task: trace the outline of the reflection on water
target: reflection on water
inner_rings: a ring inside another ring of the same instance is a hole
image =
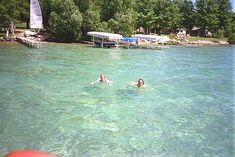
[[[1,45],[0,58],[0,121],[0,156],[11,150],[22,149],[34,149],[53,153],[61,157],[96,156],[175,156],[185,157],[192,156],[232,156],[233,152],[233,84],[233,47],[199,48],[171,48],[163,51],[116,49],[102,49],[86,48],[75,45],[64,45],[51,44],[45,49],[31,49],[17,45]],[[112,86],[101,84],[90,85],[102,72],[113,81]],[[129,82],[137,81],[139,78],[143,78],[148,86],[145,90],[128,86]]]

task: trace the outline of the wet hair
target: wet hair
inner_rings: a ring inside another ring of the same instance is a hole
[[[103,74],[102,73],[99,77],[101,78],[103,75],[105,78],[105,75]]]
[[[139,79],[138,81],[138,85],[140,81],[142,81],[144,86],[144,84],[145,84],[143,79]]]
[[[101,82],[105,82],[106,80],[104,73],[103,75],[102,73],[99,77],[99,81]],[[103,76],[103,77],[102,78],[102,76]]]

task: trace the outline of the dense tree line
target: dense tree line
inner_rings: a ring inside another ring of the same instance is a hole
[[[182,28],[186,29],[190,33],[193,27],[201,27],[204,31],[208,30],[218,37],[224,36],[228,36],[235,32],[235,15],[229,0],[198,0],[194,3],[190,0],[40,0],[43,16],[44,28],[50,33],[52,38],[62,41],[73,41],[81,39],[82,40],[87,38],[86,33],[89,31],[103,31],[117,33],[127,36],[131,35],[136,31],[145,31],[142,33],[159,33],[176,33],[177,29]],[[28,22],[29,16],[29,0],[0,0],[0,27],[7,27],[11,21],[18,22]]]

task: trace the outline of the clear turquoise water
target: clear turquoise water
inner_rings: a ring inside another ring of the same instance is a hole
[[[6,44],[0,43],[0,156],[11,150],[20,149],[33,149],[53,153],[61,157],[88,157],[99,156],[111,157],[115,156],[176,157],[230,157],[234,155],[233,147],[234,141],[234,126],[233,117],[234,105],[233,101],[234,75],[234,47],[186,48],[170,48],[163,51],[132,49],[107,49],[87,48],[75,45],[51,44],[42,49],[31,49],[18,44]],[[102,72],[114,82],[112,86],[102,85],[91,86],[89,83],[97,79]],[[130,82],[135,81],[139,78],[143,78],[149,88],[143,89],[131,88],[126,85]]]

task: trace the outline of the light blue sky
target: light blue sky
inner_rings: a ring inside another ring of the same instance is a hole
[[[230,0],[231,5],[232,3],[233,11],[235,11],[235,0]]]
[[[235,11],[235,0],[230,0],[231,5],[232,3],[233,11]],[[194,2],[197,0],[192,0]]]

